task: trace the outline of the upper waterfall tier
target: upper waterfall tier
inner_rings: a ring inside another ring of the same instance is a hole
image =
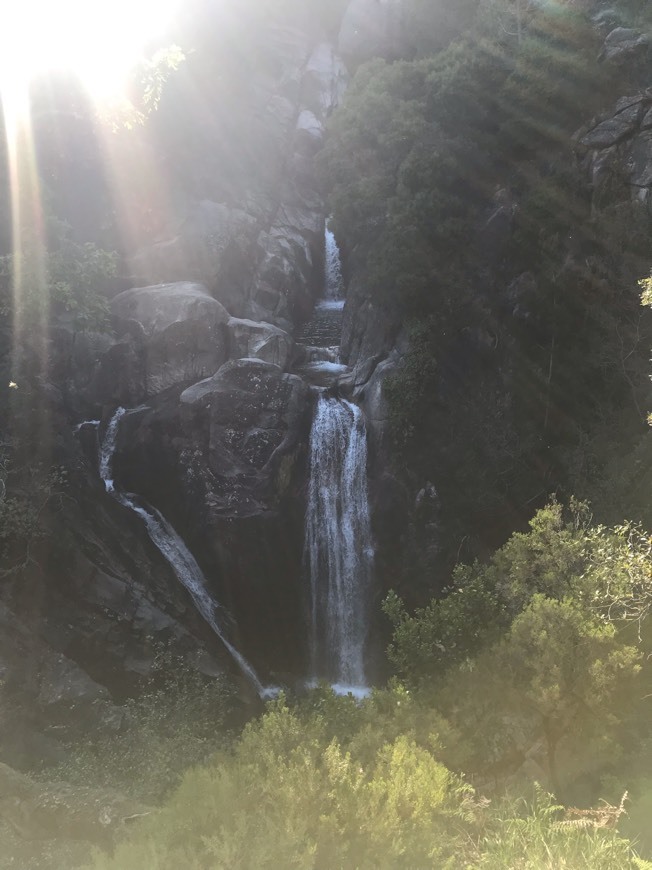
[[[323,295],[315,307],[312,319],[307,323],[300,337],[300,343],[314,347],[337,347],[340,343],[344,305],[342,272],[340,252],[334,235],[326,223],[324,239],[324,278]]]
[[[340,254],[336,240],[327,223],[324,238],[325,266],[323,296],[315,306],[311,320],[306,324],[298,342],[306,348],[306,361],[299,371],[305,380],[319,387],[328,387],[333,385],[340,377],[348,372],[348,368],[340,364],[339,349],[341,338],[344,306],[342,272]]]
[[[344,303],[343,299],[332,300],[325,299],[316,304],[312,319],[307,323],[300,337],[300,343],[310,346],[323,348],[339,346],[341,334]]]
[[[326,223],[325,238],[324,242],[325,250],[325,298],[329,300],[338,300],[342,298],[343,294],[343,281],[340,251],[335,236]]]

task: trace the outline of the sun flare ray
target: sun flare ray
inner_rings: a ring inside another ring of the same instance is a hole
[[[34,349],[45,367],[49,308],[47,270],[47,233],[44,223],[44,208],[34,131],[32,88],[58,76],[70,76],[84,91],[100,116],[129,101],[128,89],[133,68],[147,64],[148,58],[160,48],[168,25],[180,0],[57,0],[5,0],[0,5],[0,100],[4,124],[10,197],[13,258],[13,338],[15,367],[19,365],[20,350],[28,345]],[[130,186],[123,178],[127,168],[109,166],[117,196]],[[27,334],[25,313],[29,306],[31,334]]]

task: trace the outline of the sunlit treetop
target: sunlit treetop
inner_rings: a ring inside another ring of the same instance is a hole
[[[93,98],[100,99],[119,90],[130,69],[141,60],[146,47],[164,32],[181,0],[1,0],[0,5],[0,90],[6,98],[34,78],[55,70],[64,70],[75,74]]]

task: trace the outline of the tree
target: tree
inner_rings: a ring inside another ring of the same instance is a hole
[[[495,664],[505,685],[505,693],[513,695],[517,709],[534,716],[537,730],[545,740],[550,781],[559,798],[562,790],[557,767],[557,750],[561,740],[571,735],[575,738],[595,735],[596,731],[607,732],[618,719],[620,708],[625,706],[625,699],[632,697],[633,681],[640,670],[641,653],[634,647],[621,642],[613,625],[605,622],[570,599],[558,601],[536,594],[530,605],[515,620],[506,638],[496,650]]]

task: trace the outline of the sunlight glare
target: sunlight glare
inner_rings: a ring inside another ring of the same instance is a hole
[[[140,58],[147,43],[162,33],[180,0],[2,0],[0,11],[0,91],[4,93],[21,88],[34,77],[51,70],[67,70],[77,75],[92,96],[100,98],[119,89],[129,70]]]

